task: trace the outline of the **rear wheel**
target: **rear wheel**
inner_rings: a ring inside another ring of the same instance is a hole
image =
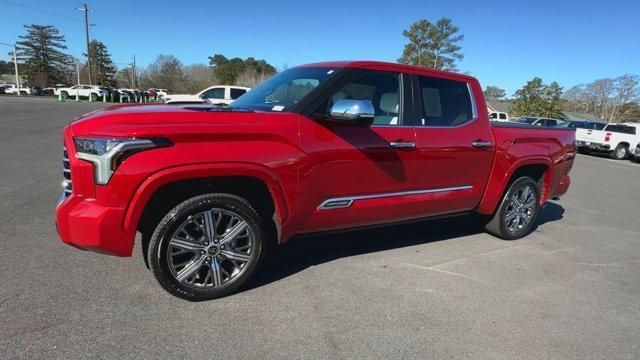
[[[615,149],[615,150],[610,153],[610,157],[613,159],[619,160],[623,160],[626,158],[627,154],[627,147],[623,145],[618,145]]]
[[[512,240],[521,238],[528,234],[536,220],[540,210],[540,192],[537,183],[528,177],[521,177],[511,184],[509,188],[505,193],[501,202],[497,210],[493,215],[492,219],[486,226],[486,230],[490,233],[500,238],[507,240]]]
[[[98,95],[93,93],[92,92],[89,96],[90,100],[92,101],[96,101],[98,97]]]
[[[162,287],[175,296],[189,300],[206,300],[226,296],[236,291],[252,278],[262,260],[266,248],[268,233],[263,221],[258,214],[246,200],[234,195],[217,193],[197,196],[182,203],[170,211],[160,222],[151,238],[148,251],[148,257],[151,269]]]
[[[65,91],[63,91],[62,94],[63,99],[65,99],[69,98],[69,94]]]

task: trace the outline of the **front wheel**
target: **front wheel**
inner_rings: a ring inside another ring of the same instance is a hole
[[[64,99],[68,99],[69,97],[69,96],[68,92],[63,91],[62,94],[62,98]]]
[[[610,157],[613,159],[619,160],[623,160],[626,158],[627,154],[627,148],[623,145],[618,145],[615,149],[615,150],[610,153]]]
[[[509,188],[505,193],[501,202],[497,210],[493,215],[492,219],[486,226],[486,230],[490,233],[500,238],[507,240],[513,240],[521,238],[528,234],[536,220],[540,210],[540,192],[537,183],[528,177],[521,177],[511,184]]]
[[[214,193],[194,197],[180,204],[169,212],[160,222],[151,237],[148,252],[150,266],[157,280],[163,288],[175,296],[193,301],[214,299],[228,295],[236,291],[251,279],[259,266],[266,250],[268,233],[263,221],[247,200],[234,195]]]

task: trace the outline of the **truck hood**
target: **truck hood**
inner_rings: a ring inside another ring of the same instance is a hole
[[[233,126],[251,125],[258,121],[259,113],[252,110],[206,105],[168,105],[149,104],[145,105],[117,105],[94,111],[77,118],[69,125],[73,136],[100,136],[129,137],[162,136],[187,132],[200,132],[204,133],[215,132],[217,128]]]

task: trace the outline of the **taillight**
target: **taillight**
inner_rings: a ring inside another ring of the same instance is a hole
[[[611,141],[610,140],[610,138],[612,134],[608,132],[609,133],[606,133],[604,141],[607,142]]]

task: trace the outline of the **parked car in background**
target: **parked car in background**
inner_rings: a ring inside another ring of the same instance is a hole
[[[56,88],[52,87],[42,88],[43,95],[54,95]]]
[[[77,95],[82,98],[88,98],[94,101],[102,97],[105,92],[100,86],[94,85],[88,85],[80,84],[71,87],[61,88],[56,89],[54,93],[56,95],[62,94],[63,98],[75,97]]]
[[[0,87],[0,94],[5,94],[5,89],[7,85],[5,84],[1,84]]]
[[[20,95],[26,95],[31,94],[31,89],[26,87],[20,87],[20,89],[14,84],[5,84],[4,89],[6,94],[10,94],[17,95],[19,91]]]
[[[34,86],[30,88],[31,91],[31,95],[35,95],[40,96],[45,95],[42,88],[38,86]]]
[[[153,100],[161,99],[167,96],[168,95],[168,91],[167,89],[151,88],[149,90],[148,88],[149,97],[155,99]]]
[[[621,123],[619,124],[608,124],[602,130],[588,129],[584,129],[580,131],[576,131],[576,144],[581,153],[586,153],[593,152],[608,153],[611,158],[619,160],[625,159],[629,153],[635,151],[635,147],[640,141],[640,124],[636,123]]]
[[[251,88],[238,86],[218,85],[216,86],[212,86],[194,95],[184,94],[171,94],[166,96],[163,101],[168,104],[202,103],[208,103],[216,105],[227,105],[247,92]]]
[[[141,247],[158,283],[172,294],[192,301],[228,296],[250,281],[275,245],[287,242],[296,235],[348,229],[473,212],[487,216],[486,231],[509,241],[529,234],[544,203],[567,193],[575,154],[573,129],[530,126],[522,123],[489,122],[481,87],[476,78],[406,65],[365,61],[320,63],[291,68],[275,75],[227,107],[207,105],[170,106],[162,105],[114,107],[84,115],[63,129],[64,184],[56,211],[56,227],[62,241],[78,248],[119,256],[131,256],[137,232],[141,233]]]
[[[565,121],[565,123],[561,126],[565,126],[570,128],[581,129],[585,129],[602,130],[607,124],[608,123],[604,122],[585,120],[571,120],[569,121]]]
[[[564,121],[562,120],[550,118],[540,117],[522,117],[517,119],[513,120],[514,122],[526,124],[535,126],[556,127],[564,123]]]
[[[491,121],[497,121],[504,122],[509,121],[509,118],[508,113],[504,112],[499,112],[493,111],[495,112],[490,112],[489,115]]]

